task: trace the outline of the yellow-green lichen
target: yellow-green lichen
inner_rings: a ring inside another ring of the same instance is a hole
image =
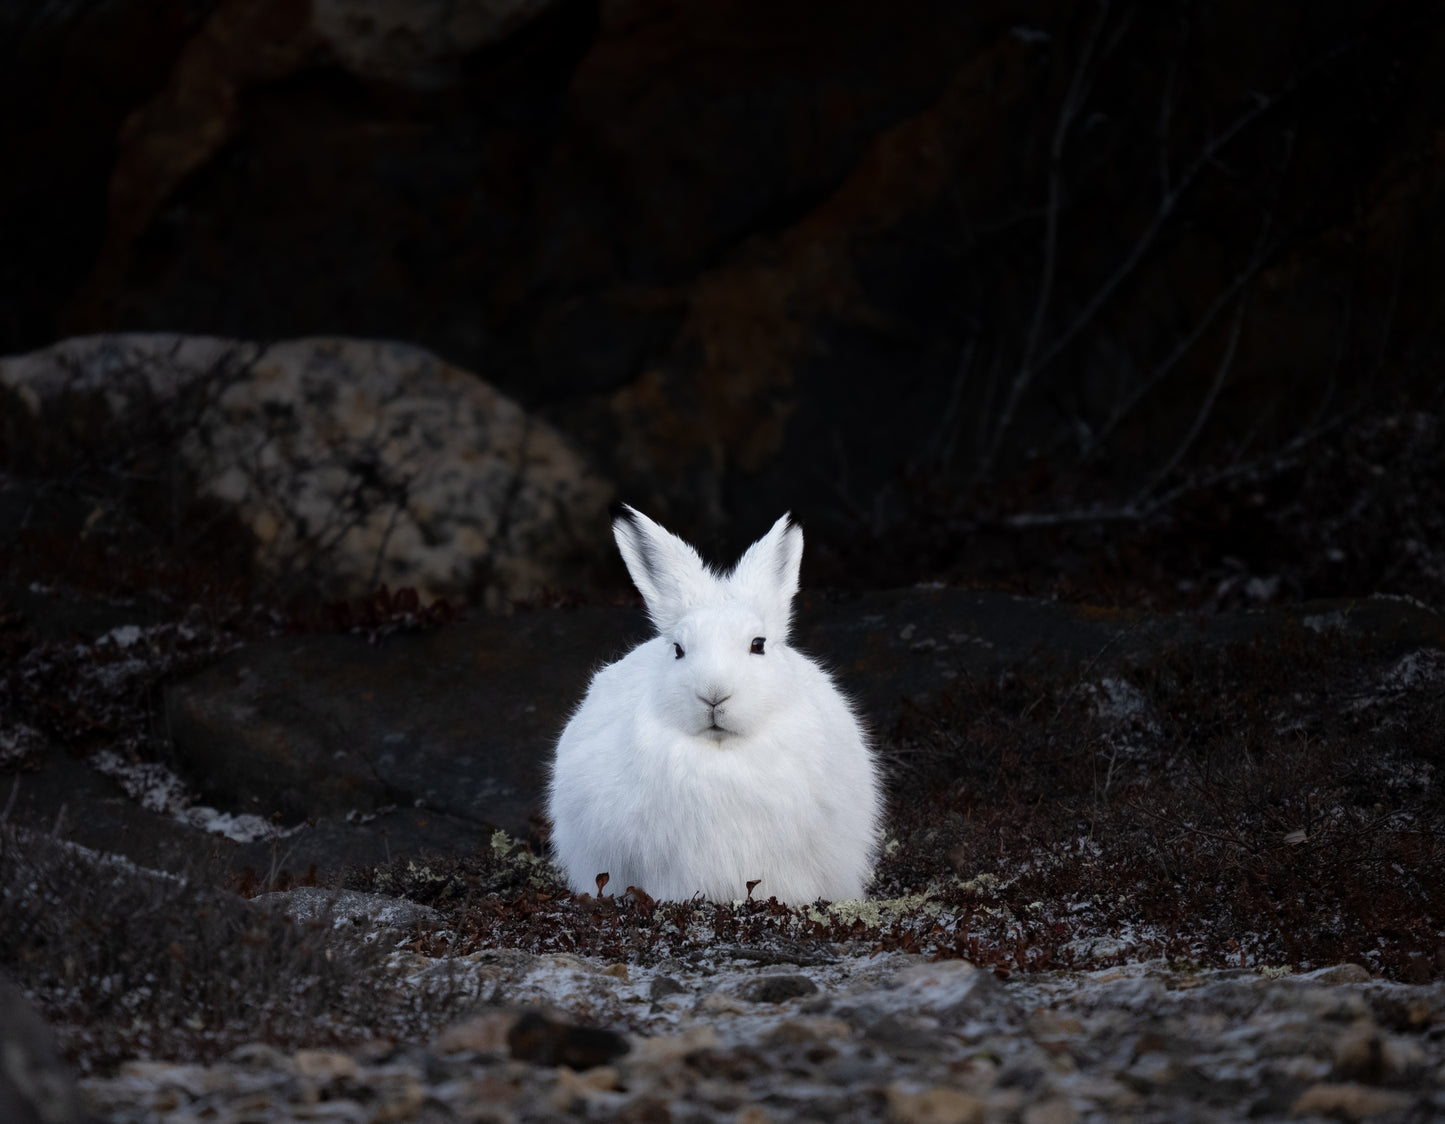
[[[832,902],[823,909],[813,906],[808,909],[808,919],[821,924],[838,923],[847,926],[860,921],[869,929],[881,928],[919,909],[927,916],[936,917],[944,910],[942,903],[932,899],[928,891],[890,899],[868,899]]]

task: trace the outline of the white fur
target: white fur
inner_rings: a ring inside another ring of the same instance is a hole
[[[728,576],[711,572],[688,545],[630,507],[613,522],[619,548],[659,633],[595,675],[586,696],[559,739],[548,792],[553,854],[574,892],[596,892],[596,875],[608,873],[607,894],[635,886],[656,898],[732,900],[744,897],[748,881],[760,880],[753,897],[793,903],[862,898],[871,872],[881,813],[878,771],[862,727],[826,672],[787,644],[802,547],[802,531],[785,516],[747,552]],[[763,655],[749,651],[754,637],[766,638]]]

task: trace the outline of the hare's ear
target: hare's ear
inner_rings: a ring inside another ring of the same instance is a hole
[[[772,638],[785,642],[789,633],[793,598],[799,588],[799,572],[803,547],[802,529],[789,514],[784,514],[767,533],[747,550],[729,576],[729,582],[736,594],[756,606],[762,614]]]
[[[630,506],[620,503],[613,510],[613,529],[615,538],[628,571],[645,602],[649,616],[660,633],[667,633],[680,618],[714,594],[717,581],[691,546]]]

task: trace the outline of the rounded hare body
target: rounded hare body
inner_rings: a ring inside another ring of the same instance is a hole
[[[553,853],[574,892],[594,892],[598,874],[608,873],[608,893],[635,886],[658,898],[732,900],[746,896],[748,882],[758,881],[754,896],[790,902],[860,898],[871,875],[881,807],[876,762],[850,706],[824,670],[787,644],[787,623],[801,549],[801,532],[784,518],[725,578],[706,570],[691,548],[628,508],[616,524],[619,544],[660,633],[597,673],[558,743],[548,795]]]

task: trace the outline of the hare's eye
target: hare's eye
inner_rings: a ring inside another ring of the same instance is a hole
[[[765,641],[765,637],[754,637],[751,643],[750,650],[750,654],[764,654]]]
[[[684,650],[680,644],[675,643],[674,646],[676,659],[682,659],[684,656]]]

